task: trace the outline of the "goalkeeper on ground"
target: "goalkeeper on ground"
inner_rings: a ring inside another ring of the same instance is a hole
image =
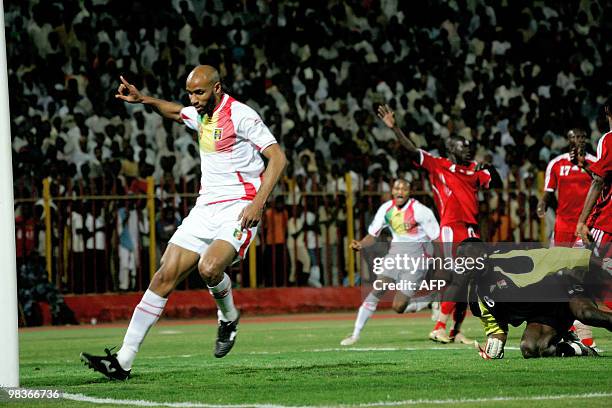
[[[587,249],[554,247],[523,250],[498,251],[491,253],[485,243],[472,237],[461,244],[458,251],[460,257],[485,260],[474,263],[474,267],[452,283],[469,285],[471,312],[482,320],[488,340],[484,348],[477,345],[481,356],[486,359],[502,358],[509,325],[517,327],[526,322],[526,327],[519,347],[524,358],[563,356],[597,355],[595,351],[579,342],[569,330],[575,319],[592,326],[605,328],[612,332],[612,313],[599,310],[593,299],[610,299],[612,278],[609,259],[601,259]]]

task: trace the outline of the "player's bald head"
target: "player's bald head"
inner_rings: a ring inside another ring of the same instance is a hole
[[[186,91],[188,92],[191,104],[197,109],[200,114],[205,114],[212,115],[215,107],[219,104],[223,95],[223,91],[219,73],[216,68],[209,65],[197,65],[189,74],[186,81]]]
[[[219,73],[215,67],[208,65],[198,65],[192,70],[187,78],[187,82],[201,82],[204,84],[213,84],[220,81],[220,77]]]

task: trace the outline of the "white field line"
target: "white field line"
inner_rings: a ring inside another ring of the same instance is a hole
[[[135,400],[92,397],[81,394],[64,393],[63,398],[68,400],[98,404],[104,404],[125,405],[145,407],[200,408],[298,408],[356,407],[398,406],[423,404],[440,405],[449,405],[465,403],[481,403],[511,401],[535,401],[573,399],[584,399],[612,397],[612,393],[563,394],[559,395],[549,395],[522,397],[498,397],[467,399],[445,399],[433,400],[421,399],[394,401],[385,401],[356,404],[351,404],[300,406],[289,406],[274,404],[262,404],[258,403],[248,404],[211,404],[195,402],[159,402],[143,400]]]
[[[344,347],[333,348],[309,349],[300,350],[301,353],[339,352],[354,351],[352,352],[401,351],[427,351],[431,350],[435,351],[456,350],[470,350],[469,346],[465,345],[461,347],[445,346],[421,347],[417,348],[409,347],[402,348],[396,347]],[[186,355],[145,356],[140,357],[139,360],[156,359],[187,358],[194,357],[197,355],[184,354]],[[279,351],[252,351],[245,354],[254,355],[276,355],[286,353]],[[506,346],[504,350],[519,350],[519,347],[510,346]],[[204,354],[196,356],[205,356]],[[69,359],[67,362],[71,362]]]
[[[445,346],[423,347],[406,347],[402,348],[396,347],[351,347],[331,348],[327,348],[307,350],[302,350],[302,352],[325,352],[348,351],[364,352],[375,351],[418,351],[433,350],[437,351],[454,350],[470,350],[470,346],[464,345],[461,347]],[[519,350],[519,347],[505,347],[504,350]]]

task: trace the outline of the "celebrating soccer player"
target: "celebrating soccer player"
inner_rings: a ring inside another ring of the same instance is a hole
[[[437,220],[431,210],[413,198],[409,198],[410,184],[405,180],[400,179],[394,182],[392,190],[393,199],[381,205],[368,229],[368,234],[359,241],[354,240],[351,244],[352,250],[359,251],[374,244],[376,239],[384,228],[390,228],[392,235],[391,247],[387,256],[391,259],[397,254],[418,259],[424,257],[425,244],[438,238],[440,230]],[[399,283],[403,284],[403,289],[396,292],[393,302],[393,309],[399,313],[404,313],[415,291],[411,288],[410,283],[416,284],[423,278],[426,269],[408,269],[402,270],[395,267],[390,270],[384,269],[377,283],[381,284],[380,288],[374,288],[367,296],[359,309],[354,328],[353,333],[342,341],[341,345],[346,346],[351,345],[358,341],[361,332],[367,321],[375,311],[379,301],[387,291],[386,286],[391,283]]]
[[[239,313],[233,302],[231,279],[223,272],[237,258],[243,258],[256,233],[265,203],[285,167],[286,159],[275,138],[254,110],[224,92],[218,71],[211,66],[201,65],[193,69],[186,80],[186,89],[192,106],[187,107],[145,95],[122,77],[116,96],[125,102],[150,106],[163,117],[177,121],[198,132],[202,172],[201,187],[196,204],[172,237],[148,289],[135,309],[120,350],[114,355],[107,348],[105,356],[93,356],[87,353],[81,353],[82,360],[92,368],[110,378],[125,380],[129,377],[133,361],[148,331],[162,314],[169,295],[180,281],[196,266],[217,304],[219,324],[214,356],[224,357],[232,348],[236,338]],[[260,154],[269,160],[266,168]]]
[[[385,104],[378,107],[378,116],[396,135],[406,150],[409,159],[428,172],[436,204],[440,217],[441,232],[440,236],[444,246],[445,256],[450,257],[454,255],[456,244],[470,237],[479,237],[477,223],[478,207],[477,192],[479,188],[496,188],[501,186],[501,179],[493,166],[481,166],[472,160],[472,153],[469,141],[459,136],[451,137],[448,144],[449,158],[435,157],[421,149],[418,149],[396,124],[394,112]],[[448,343],[454,341],[471,344],[471,340],[467,339],[459,330],[467,309],[467,302],[442,301],[437,321],[429,338],[435,342]],[[453,312],[454,325],[448,337],[446,333],[446,321]]]
[[[558,205],[555,216],[555,223],[553,236],[550,245],[570,247],[576,242],[575,231],[581,209],[589,189],[591,178],[584,168],[595,162],[596,158],[590,154],[585,153],[586,133],[583,129],[570,129],[567,135],[570,152],[562,154],[551,160],[547,167],[545,180],[544,193],[537,207],[538,217],[544,217],[546,209],[550,202],[556,189],[558,196]]]
[[[571,130],[566,134],[569,146],[569,152],[560,155],[551,160],[547,167],[545,180],[544,193],[537,207],[538,217],[544,217],[546,209],[553,196],[555,190],[557,190],[558,198],[558,204],[555,216],[555,222],[553,235],[551,239],[551,246],[560,246],[571,247],[575,245],[582,245],[581,239],[576,239],[575,233],[577,222],[591,183],[591,177],[585,169],[596,161],[595,157],[585,152],[586,138],[586,131],[576,128]],[[576,320],[574,324],[578,336],[585,345],[595,347],[591,328]]]

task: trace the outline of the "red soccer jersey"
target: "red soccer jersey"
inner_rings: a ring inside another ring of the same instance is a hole
[[[591,227],[610,233],[612,233],[612,132],[608,132],[600,139],[597,150],[597,161],[589,167],[592,172],[604,179],[604,185],[600,196],[593,208],[591,214],[588,224]]]
[[[446,158],[436,157],[420,149],[420,166],[428,171],[436,205],[439,211],[442,226],[459,222],[469,224],[477,224],[478,205],[477,192],[480,187],[488,188],[491,178],[488,170],[475,171],[476,161],[467,166],[456,164]]]
[[[551,160],[547,167],[544,189],[549,192],[558,191],[558,207],[556,213],[555,230],[565,232],[574,232],[591,183],[591,177],[586,172],[570,161],[570,153],[564,153]],[[587,154],[585,159],[590,166],[597,160],[593,155]]]

